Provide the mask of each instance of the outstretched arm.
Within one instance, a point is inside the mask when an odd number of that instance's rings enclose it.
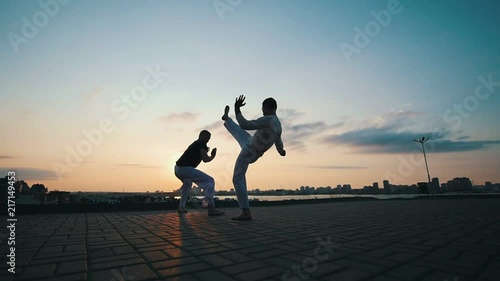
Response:
[[[264,116],[254,120],[247,120],[241,113],[235,116],[241,128],[245,130],[257,130],[267,128],[271,128],[271,120],[270,116]]]
[[[259,118],[255,120],[247,120],[242,114],[240,108],[246,104],[245,102],[245,98],[242,94],[236,99],[235,104],[235,110],[236,118],[241,128],[245,130],[257,130],[259,129],[270,128],[271,124],[271,121],[269,116],[264,116]]]

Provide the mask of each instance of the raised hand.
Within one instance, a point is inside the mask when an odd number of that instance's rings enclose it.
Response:
[[[286,151],[284,150],[283,149],[280,153],[281,156],[285,156],[286,155]]]
[[[217,152],[217,148],[213,148],[211,152],[211,157],[215,157]]]
[[[246,102],[245,104],[245,96],[241,95],[237,98],[236,99],[235,104],[235,108],[239,108],[243,106],[245,106]]]

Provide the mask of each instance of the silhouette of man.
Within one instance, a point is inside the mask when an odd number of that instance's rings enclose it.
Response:
[[[276,115],[277,103],[273,98],[268,98],[263,101],[262,106],[263,117],[253,120],[246,120],[242,114],[240,108],[245,105],[245,97],[241,94],[236,100],[234,105],[235,113],[239,126],[228,116],[230,108],[226,105],[222,119],[226,128],[237,141],[241,148],[240,154],[238,156],[234,167],[233,180],[239,206],[242,210],[241,215],[231,218],[235,220],[251,220],[252,218],[249,207],[246,179],[246,174],[249,164],[253,163],[259,158],[274,144],[277,150],[281,156],[285,156],[286,152],[283,148],[283,143],[281,139],[282,130],[280,121]],[[245,130],[257,130],[253,136],[252,136]]]
[[[188,147],[176,163],[175,170],[175,174],[178,179],[182,181],[181,192],[181,198],[178,211],[180,213],[186,213],[185,205],[193,182],[195,183],[204,190],[205,197],[203,198],[208,204],[208,215],[212,216],[225,214],[224,212],[215,208],[214,200],[215,190],[215,182],[212,177],[195,168],[202,162],[210,162],[215,158],[217,150],[216,148],[212,149],[210,157],[208,154],[209,149],[207,144],[211,137],[210,131],[204,130],[199,133],[199,138]]]

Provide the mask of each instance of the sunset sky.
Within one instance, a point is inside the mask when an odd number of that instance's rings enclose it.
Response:
[[[0,1],[0,77],[1,119],[0,172],[3,178],[10,169],[29,184],[44,183],[50,190],[85,191],[171,191],[181,186],[173,173],[175,162],[202,129],[211,130],[212,138],[208,146],[219,150],[213,162],[200,164],[199,168],[216,178],[216,190],[232,189],[231,176],[239,147],[226,131],[220,118],[227,103],[234,117],[233,101],[240,94],[247,95],[247,105],[241,109],[246,118],[258,118],[261,114],[261,102],[268,97],[274,97],[278,103],[277,115],[281,119],[286,157],[281,157],[273,147],[247,171],[249,189],[297,188],[302,185],[331,186],[349,183],[356,189],[386,179],[395,184],[413,184],[427,179],[420,145],[413,142],[413,138],[430,137],[426,145],[430,174],[444,182],[455,177],[468,177],[478,185],[487,181],[500,182],[500,131],[499,127],[500,81],[500,1],[412,1],[408,0],[336,1],[252,1],[248,0],[166,1]]]

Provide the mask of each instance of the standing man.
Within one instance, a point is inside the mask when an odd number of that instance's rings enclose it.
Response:
[[[213,178],[203,172],[196,169],[202,160],[205,162],[210,162],[215,158],[217,150],[216,148],[212,149],[210,157],[208,154],[209,149],[207,144],[211,137],[210,131],[204,130],[199,133],[199,138],[190,145],[176,163],[175,170],[175,174],[178,179],[182,181],[181,192],[181,198],[178,213],[186,213],[185,204],[193,183],[195,183],[204,190],[205,197],[203,198],[208,204],[208,216],[221,215],[225,213],[215,208],[214,200],[215,190],[215,182]]]
[[[249,208],[249,204],[246,181],[246,174],[249,164],[253,163],[259,158],[274,144],[277,150],[281,156],[285,156],[286,152],[283,148],[283,143],[281,139],[282,130],[280,121],[276,115],[277,103],[273,98],[268,98],[263,101],[262,106],[262,111],[264,116],[254,120],[246,120],[242,114],[240,108],[245,105],[245,97],[241,95],[235,100],[235,113],[239,126],[228,116],[230,107],[226,105],[222,119],[226,128],[238,142],[241,148],[241,151],[236,160],[233,177],[233,181],[239,205],[242,210],[241,215],[231,218],[235,220],[251,220],[252,218]],[[252,136],[245,130],[257,130],[253,136]]]

